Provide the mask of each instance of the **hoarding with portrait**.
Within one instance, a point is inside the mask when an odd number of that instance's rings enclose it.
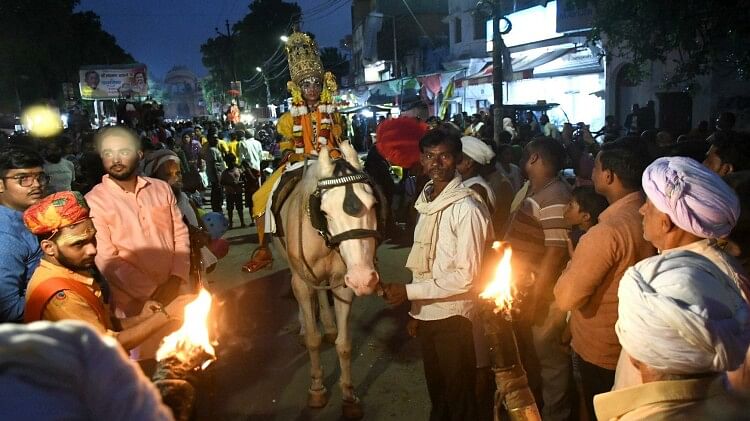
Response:
[[[135,64],[108,66],[90,66],[82,67],[79,71],[79,86],[82,99],[94,100],[95,99],[109,99],[124,98],[128,96],[135,97],[144,97],[148,95],[148,83],[146,65],[137,63]]]

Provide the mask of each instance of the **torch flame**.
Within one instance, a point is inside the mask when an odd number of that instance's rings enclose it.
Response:
[[[161,345],[157,351],[156,360],[160,361],[171,356],[178,358],[181,362],[187,362],[191,360],[201,353],[207,354],[215,358],[215,351],[209,340],[208,323],[208,315],[211,308],[211,294],[202,288],[197,298],[193,301],[185,306],[183,324],[180,329],[165,337]]]
[[[495,272],[495,275],[493,279],[479,296],[484,299],[493,300],[496,306],[496,312],[503,311],[509,311],[512,307],[512,300],[511,283],[512,275],[511,260],[512,252],[509,245],[504,245],[497,241],[493,243],[492,248],[499,252],[499,249],[504,248],[503,254]]]

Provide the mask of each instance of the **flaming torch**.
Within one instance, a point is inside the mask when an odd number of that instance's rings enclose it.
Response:
[[[202,288],[197,298],[185,307],[183,324],[180,329],[166,337],[157,351],[156,359],[158,363],[156,371],[152,379],[161,393],[164,403],[172,409],[176,420],[190,420],[195,400],[195,391],[196,375],[216,359],[214,349],[209,339],[208,324],[208,315],[211,308],[211,294]]]
[[[516,340],[512,324],[512,308],[513,304],[511,280],[512,276],[511,258],[512,252],[509,243],[495,242],[492,248],[502,255],[493,278],[479,297],[484,300],[479,304],[486,336],[490,346],[490,354],[492,359],[497,389],[495,397],[494,419],[499,421],[499,410],[501,404],[505,406],[511,420],[516,421],[541,420],[533,395],[528,386],[528,382],[525,371],[521,363]]]

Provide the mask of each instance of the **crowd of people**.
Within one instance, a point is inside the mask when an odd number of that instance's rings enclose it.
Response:
[[[498,143],[494,141],[490,114],[477,114],[472,119],[435,122],[420,140],[420,163],[407,170],[418,186],[412,203],[418,215],[407,265],[414,275],[412,284],[383,283],[386,300],[393,305],[411,301],[409,332],[420,339],[433,419],[478,419],[488,416],[487,391],[490,362],[473,305],[487,243],[498,238],[511,243],[515,286],[523,297],[515,324],[522,359],[544,419],[634,419],[655,414],[696,414],[711,402],[729,399],[729,391],[747,391],[750,383],[744,360],[750,339],[747,216],[739,211],[747,207],[749,139],[724,124],[724,113],[716,130],[702,139],[669,144],[658,142],[651,132],[600,142],[585,128],[544,133],[545,118],[517,122],[506,116]],[[136,358],[152,358],[160,339],[178,325],[180,314],[196,289],[195,274],[213,266],[218,260],[207,246],[201,220],[204,191],[210,190],[210,208],[246,225],[243,207],[252,208],[253,195],[263,180],[262,145],[241,124],[222,132],[219,126],[190,124],[162,125],[138,132],[119,126],[42,141],[27,137],[14,137],[0,150],[2,233],[2,273],[0,311],[3,322],[75,319],[85,321],[101,334],[113,337]],[[665,395],[682,392],[679,404],[669,403]]]
[[[496,131],[491,110],[470,116],[459,114],[447,121],[430,117],[413,142],[419,146],[419,160],[406,170],[402,190],[394,187],[387,160],[373,148],[366,159],[389,200],[413,207],[412,246],[404,266],[412,272],[411,283],[380,281],[386,302],[395,307],[410,302],[408,332],[420,342],[432,420],[492,420],[491,364],[478,313],[477,294],[488,280],[483,278],[493,240],[503,240],[512,247],[515,331],[524,368],[543,420],[596,419],[683,419],[704,417],[750,390],[750,226],[747,211],[750,192],[750,138],[733,129],[734,115],[722,113],[713,132],[704,127],[676,139],[649,126],[649,112],[631,115],[624,137],[611,117],[601,131],[592,133],[585,124],[555,126],[545,114],[506,115]],[[223,254],[211,233],[213,225],[256,224],[260,243],[242,269],[251,273],[265,269],[274,260],[264,238],[275,230],[272,194],[323,148],[347,142],[347,126],[330,101],[335,85],[319,66],[304,66],[290,60],[292,109],[280,117],[277,127],[283,158],[268,169],[263,146],[252,129],[237,122],[192,123],[115,126],[70,133],[50,141],[17,135],[0,147],[0,324],[0,344],[14,352],[0,352],[0,383],[17,392],[0,396],[0,408],[31,401],[28,375],[48,366],[44,384],[64,391],[66,384],[49,373],[59,372],[89,384],[95,367],[120,373],[129,387],[120,397],[140,402],[122,409],[111,394],[101,402],[94,387],[88,413],[145,419],[169,419],[153,389],[115,347],[119,346],[137,360],[153,358],[161,339],[180,325],[184,309]],[[83,405],[71,395],[59,395],[55,402],[73,413]],[[78,359],[83,352],[102,357],[93,368]],[[209,192],[208,207],[225,218],[207,219],[203,192]],[[33,323],[25,330],[11,323],[69,320],[86,323]],[[307,35],[294,33],[292,41],[314,45]],[[36,367],[33,353],[23,353],[24,344],[39,350]]]
[[[514,284],[520,301],[515,326],[522,360],[543,419],[682,419],[687,416],[706,417],[711,409],[727,405],[731,393],[743,394],[750,388],[746,359],[750,337],[747,226],[748,186],[750,139],[724,123],[733,116],[723,113],[715,131],[700,139],[661,144],[651,130],[598,143],[583,124],[577,135],[564,127],[560,134],[544,135],[543,126],[549,119],[539,119],[539,132],[529,137],[520,134],[534,130],[524,121],[516,131],[511,117],[506,118],[499,145],[484,129],[493,123],[487,116],[478,115],[464,128],[461,118],[433,123],[434,129],[420,141],[422,170],[428,180],[414,205],[420,214],[407,267],[413,270],[414,280],[406,286],[395,284],[384,287],[390,304],[411,300],[409,331],[421,338],[425,361],[425,373],[433,406],[432,419],[473,419],[483,408],[471,406],[477,399],[464,393],[476,378],[467,379],[469,366],[488,367],[486,345],[471,336],[471,312],[465,294],[485,280],[480,278],[482,249],[492,238],[508,241],[513,251]],[[515,198],[490,187],[490,176],[499,173],[516,193]],[[471,200],[453,191],[467,187],[477,193]],[[412,257],[430,247],[437,248],[417,259],[418,268],[411,266]],[[504,219],[495,217],[499,205],[510,207]],[[483,212],[466,210],[466,201],[479,206]],[[526,178],[520,188],[514,178]],[[474,182],[477,173],[486,183]],[[465,166],[480,168],[466,173]]]

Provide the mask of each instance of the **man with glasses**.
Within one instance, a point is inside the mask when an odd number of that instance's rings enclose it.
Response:
[[[29,149],[16,146],[10,146],[0,149],[0,263],[0,323],[9,322],[19,322],[23,320],[26,287],[41,258],[41,250],[35,236],[25,227],[22,217],[24,211],[44,197],[45,188],[49,181],[49,177],[43,171],[44,160],[39,154]]]

